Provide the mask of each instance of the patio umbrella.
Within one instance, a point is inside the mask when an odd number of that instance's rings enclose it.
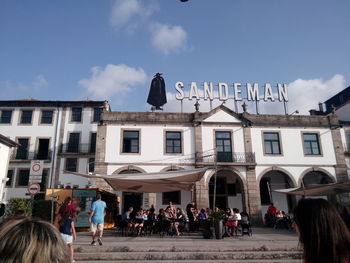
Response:
[[[276,192],[294,195],[313,196],[320,196],[325,195],[336,194],[349,193],[350,191],[350,180],[347,180],[347,181],[336,183],[321,185],[312,185],[305,187],[291,188],[287,189],[283,189],[273,190]]]

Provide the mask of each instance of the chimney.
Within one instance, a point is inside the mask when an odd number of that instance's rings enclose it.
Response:
[[[324,111],[323,107],[323,103],[319,102],[318,106],[319,104],[319,111],[323,113]]]

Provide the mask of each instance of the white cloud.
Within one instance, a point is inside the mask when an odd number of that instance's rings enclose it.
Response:
[[[48,85],[48,83],[44,76],[42,75],[38,75],[35,80],[36,81],[32,82],[32,87],[36,89],[39,89]]]
[[[34,98],[42,96],[43,92],[48,85],[49,84],[48,82],[42,74],[40,74],[35,77],[35,79],[30,83],[19,82],[17,83],[9,80],[0,82],[0,89],[2,90],[1,95],[1,99],[22,99],[31,97]]]
[[[123,29],[132,34],[138,27],[141,22],[151,16],[154,12],[158,10],[158,4],[154,1],[149,1],[146,5],[144,1],[142,4],[140,0],[116,0],[113,5],[112,10],[109,21],[112,27],[116,29]]]
[[[298,79],[288,84],[288,95],[289,99],[288,106],[288,113],[292,113],[297,109],[301,115],[308,115],[310,109],[318,109],[318,103],[321,102],[322,103],[336,94],[345,88],[345,80],[343,75],[337,74],[328,80],[324,80],[321,78],[307,80],[303,79]],[[275,103],[260,103],[260,113],[277,114],[284,113],[283,105],[278,105]]]
[[[116,65],[108,64],[105,68],[97,67],[91,68],[91,77],[87,79],[83,79],[78,82],[81,87],[83,88],[85,93],[84,96],[88,95],[92,99],[105,99],[110,100],[110,98],[116,96],[118,103],[121,103],[123,96],[133,90],[133,86],[144,84],[147,80],[147,76],[143,69],[139,68],[133,68],[123,64]]]
[[[151,29],[152,38],[151,40],[154,47],[158,50],[167,55],[172,52],[177,52],[182,51],[187,49],[187,32],[180,26],[172,26],[159,23],[155,23],[150,27]]]

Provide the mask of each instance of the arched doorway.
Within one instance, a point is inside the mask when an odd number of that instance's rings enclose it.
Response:
[[[306,186],[318,184],[325,184],[334,183],[334,181],[332,177],[331,177],[327,174],[321,171],[317,171],[314,170],[306,172],[302,178],[302,185]]]
[[[277,209],[282,211],[289,212],[293,209],[295,202],[295,198],[291,196],[281,193],[275,192],[272,190],[282,189],[286,189],[290,188],[295,187],[295,183],[293,183],[292,179],[285,173],[281,171],[277,170],[270,170],[264,174],[261,178],[259,183],[262,213],[265,214],[269,205],[272,203],[276,206]]]
[[[224,169],[222,170],[218,170],[216,176],[216,198],[215,207],[225,210],[228,208],[238,208],[240,211],[245,210],[244,186],[240,177],[235,173],[232,170]],[[209,185],[209,207],[213,210],[214,192],[215,178],[215,174],[210,178]]]
[[[129,209],[129,207],[133,207],[134,210],[133,211],[135,212],[139,210],[142,206],[143,200],[143,193],[127,192],[123,192],[122,195],[122,199],[123,213]],[[124,170],[119,173],[120,174],[125,174],[140,173],[140,171],[135,169],[127,169],[129,170]]]

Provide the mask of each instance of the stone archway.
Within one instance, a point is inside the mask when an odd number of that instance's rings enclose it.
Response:
[[[244,182],[238,173],[230,169],[221,169],[217,171],[216,180],[216,202],[215,206],[221,209],[233,208],[237,208],[241,211],[247,211],[246,203]],[[215,179],[215,171],[207,181],[207,186],[209,206],[213,210],[214,189]]]
[[[267,210],[268,206],[272,203],[276,206],[278,210],[289,212],[292,210],[296,202],[295,198],[291,196],[281,193],[275,192],[272,190],[282,189],[286,189],[296,187],[296,183],[290,175],[284,171],[277,169],[273,169],[275,170],[271,170],[263,172],[261,177],[259,181],[259,185],[261,202],[262,213],[264,214]]]
[[[300,178],[300,186],[306,186],[318,184],[326,184],[333,183],[336,181],[335,180],[327,171],[319,169],[314,169],[309,169],[304,172]]]
[[[142,206],[143,202],[143,193],[126,192],[122,192],[122,209],[123,213],[129,209],[129,207],[133,207],[134,209],[134,213],[139,210]],[[123,167],[115,171],[113,174],[127,174],[138,173],[142,173],[144,170],[135,166],[129,166],[127,167]]]

